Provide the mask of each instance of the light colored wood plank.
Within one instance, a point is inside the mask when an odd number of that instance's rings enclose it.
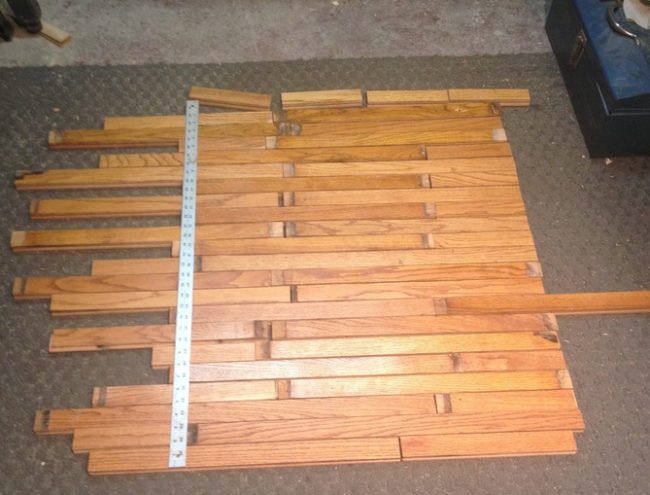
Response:
[[[106,154],[100,155],[98,167],[103,168],[140,167],[169,166],[183,166],[183,153],[127,153],[125,154]]]
[[[51,313],[61,313],[92,314],[106,312],[126,312],[135,310],[150,311],[158,311],[177,306],[177,294],[176,290],[166,291],[159,290],[157,291],[139,291],[112,293],[70,293],[54,294],[51,298],[50,309]],[[193,296],[193,305],[218,304],[226,304],[253,302],[290,302],[289,287],[270,287],[211,289],[195,290]]]
[[[469,457],[478,456],[483,457],[525,455],[574,454],[577,450],[573,431],[543,431],[537,432],[479,433],[475,434],[441,435],[426,436],[422,435],[401,437],[402,459],[407,460],[459,457]]]
[[[45,21],[41,20],[42,28],[38,34],[57,46],[62,47],[68,43],[71,39],[70,34],[56,26],[53,25]]]
[[[175,325],[150,325],[107,327],[65,328],[54,329],[50,338],[49,351],[55,352],[89,351],[150,348],[157,344],[174,342]],[[215,322],[211,323],[197,323],[192,326],[192,341],[243,339],[251,339],[256,336],[255,325],[251,322]]]
[[[392,437],[406,435],[462,434],[488,431],[495,432],[553,430],[573,430],[582,429],[582,420],[577,410],[552,413],[540,412],[538,417],[520,413],[509,413],[498,415],[491,413],[478,413],[470,415],[439,415],[377,416],[353,418],[333,418],[298,420],[280,420],[255,423],[203,424],[198,425],[197,443],[201,445],[232,444],[243,442],[291,441],[329,439]],[[169,425],[118,426],[75,430],[73,449],[76,453],[98,451],[119,448],[130,448],[164,446],[169,438]]]
[[[518,390],[540,390],[557,389],[559,385],[555,371],[509,371],[505,372],[486,372],[393,376],[336,378],[306,379],[291,380],[291,398],[331,397],[338,396],[390,395],[399,394],[441,393]]]
[[[449,102],[492,102],[497,103],[502,106],[513,106],[517,107],[530,105],[530,95],[528,89],[449,89]]]
[[[297,286],[296,300],[302,302],[313,301],[370,300],[410,298],[438,297],[488,294],[486,295],[533,294],[544,294],[544,287],[541,279],[526,278],[508,279],[479,279],[473,280],[394,282],[338,284],[320,284]]]
[[[432,235],[432,239],[431,246],[437,248],[472,247],[470,246],[534,246],[534,241],[529,229],[524,230],[493,232],[472,232],[450,233],[444,233]]]
[[[54,294],[77,293],[112,293],[142,291],[174,291],[178,285],[178,276],[174,274],[157,274],[143,274],[96,276],[38,277],[17,278],[14,287],[13,296],[17,299],[26,299],[47,298]],[[196,273],[194,277],[194,290],[208,289],[256,287],[269,287],[272,283],[270,271],[228,271],[224,272],[210,272]]]
[[[514,295],[510,297],[484,296],[449,298],[445,301],[448,314],[487,314],[534,313],[545,312],[561,314],[637,313],[643,313],[650,312],[650,291],[624,291],[620,292],[611,292],[564,294],[522,295]]]
[[[222,382],[193,384],[190,388],[190,402],[206,402],[271,400],[276,399],[275,381],[247,381],[245,382]],[[172,398],[172,385],[163,384],[161,385],[137,385],[98,387],[93,388],[92,407],[122,407],[138,405],[171,404]]]
[[[372,108],[302,109],[288,109],[284,111],[284,117],[287,121],[303,123],[324,122],[343,122],[396,121],[405,121],[426,120],[442,118],[461,118],[484,117],[498,115],[498,110],[494,107],[485,103],[453,104],[439,104],[415,105],[409,104],[391,105]]]
[[[258,421],[318,418],[353,417],[378,415],[431,414],[437,413],[431,395],[403,395],[399,396],[377,396],[290,400],[242,400],[222,402],[192,402],[189,406],[189,423],[225,423],[245,421],[253,422]],[[119,425],[150,423],[168,423],[171,412],[170,405],[130,405],[124,406],[100,407],[81,409],[66,409],[37,411],[34,424],[34,432],[38,434],[72,434],[74,429]]]
[[[201,105],[212,106],[248,110],[256,110],[256,109],[269,110],[271,103],[271,95],[267,94],[239,91],[208,87],[193,86],[190,90],[188,98],[198,100]]]
[[[96,259],[92,261],[91,270],[91,275],[96,276],[135,274],[160,273],[178,273],[179,263],[177,258],[145,258],[143,259]],[[213,271],[219,271],[218,269]]]
[[[531,267],[529,263],[520,262],[516,263],[466,264],[460,264],[421,266],[394,266],[363,268],[331,268],[292,270],[286,270],[282,272],[284,283],[291,285],[326,284],[363,283],[421,281],[470,280],[505,278],[540,277],[539,272],[531,272]]]
[[[203,271],[232,270],[298,269],[319,268],[340,268],[402,265],[407,266],[420,265],[498,262],[537,261],[536,250],[530,246],[512,246],[508,247],[435,249],[425,249],[370,251],[366,252],[346,251],[330,253],[236,255],[205,256],[202,266]]]
[[[559,343],[540,334],[521,332],[457,334],[406,336],[343,337],[345,338],[275,340],[271,342],[271,355],[273,359],[286,359],[320,357],[368,356],[403,354],[423,354],[503,351],[548,350],[559,349]]]
[[[169,128],[184,128],[185,124],[185,115],[148,115],[146,116],[109,116],[104,118],[103,129],[138,129]],[[226,112],[204,113],[199,114],[199,126],[244,124],[267,124],[267,128],[270,134],[275,134],[275,129],[273,115],[272,111],[247,111],[243,112]]]
[[[400,460],[400,452],[398,438],[379,438],[372,439],[329,440],[294,442],[278,442],[247,444],[239,444],[224,446],[192,446],[188,448],[186,467],[181,470],[276,466],[281,465],[299,465],[366,462],[392,460]],[[112,450],[92,452],[89,457],[88,470],[90,474],[113,474],[117,473],[170,471],[168,464],[168,448],[151,448],[145,449]],[[176,473],[180,468],[172,468]]]
[[[426,147],[428,159],[466,158],[491,157],[505,157],[512,156],[512,152],[510,146],[507,142],[495,142],[491,143],[473,143],[455,144],[447,145],[443,144],[439,145],[431,145]]]
[[[526,315],[446,316],[442,315],[428,316],[377,317],[359,318],[285,321],[285,338],[291,339],[357,336],[388,335],[426,335],[462,333],[497,332],[545,332],[549,330],[542,315]]]
[[[423,247],[421,235],[416,234],[404,235],[355,236],[326,236],[254,239],[205,240],[196,242],[195,254],[203,256],[232,255],[250,256],[257,255],[289,254],[296,253],[302,255],[306,253],[366,251],[415,249]],[[173,247],[173,252],[177,251]]]
[[[563,369],[566,365],[560,350],[551,351],[533,351],[465,352],[457,354],[432,354],[385,356],[341,357],[303,359],[275,359],[263,361],[233,362],[210,362],[206,359],[204,364],[193,364],[191,371],[191,381],[198,382],[267,379],[282,379],[385,375],[402,375],[459,372]],[[197,363],[204,360],[203,352],[195,358],[193,353],[192,360]]]
[[[236,342],[201,341],[192,343],[192,350],[191,355],[192,363],[212,363],[236,361],[250,361],[255,359],[256,341]],[[160,369],[172,366],[174,362],[174,353],[175,345],[172,343],[154,344],[151,362],[153,369]]]
[[[294,108],[329,108],[352,107],[361,107],[363,102],[361,91],[360,89],[340,89],[336,90],[314,91],[288,92],[281,92],[281,99],[283,109]]]
[[[428,89],[426,90],[371,90],[367,91],[367,101],[369,107],[392,105],[408,105],[445,103],[449,101],[448,93],[446,89],[442,90],[436,90]]]
[[[471,392],[450,394],[451,411],[455,413],[469,413],[495,411],[513,412],[518,411],[566,410],[578,408],[573,390],[559,389],[557,390],[505,392]]]

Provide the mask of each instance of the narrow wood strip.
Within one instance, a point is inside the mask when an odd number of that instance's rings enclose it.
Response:
[[[163,273],[178,273],[179,263],[177,258],[146,258],[142,259],[96,259],[92,261],[91,270],[91,275],[96,276],[104,276],[134,274]]]
[[[560,314],[588,314],[611,313],[643,313],[650,312],[650,291],[584,293],[570,294],[516,295],[509,297],[498,297],[482,296],[451,298],[446,299],[445,302],[448,314],[485,314],[534,313],[546,312]]]
[[[449,102],[492,102],[497,103],[502,106],[513,106],[517,107],[530,105],[530,95],[528,89],[448,89]]]
[[[79,249],[139,248],[144,247],[170,247],[179,239],[179,227],[175,226],[168,227],[124,228],[89,229],[67,229],[28,231],[13,231],[11,239],[11,247],[15,252]],[[260,238],[271,236],[274,227],[274,223],[252,223],[234,224],[218,224],[197,226],[196,235],[198,240],[211,239]]]
[[[319,339],[297,339],[277,340],[271,341],[271,355],[273,359],[290,359],[318,357],[369,356],[404,354],[423,354],[504,351],[547,350],[560,349],[557,339],[549,339],[539,334],[523,332],[506,332],[502,333],[453,334],[411,336],[396,336],[354,337]]]
[[[408,299],[369,301],[321,302],[297,303],[238,304],[228,305],[196,306],[193,311],[194,322],[227,321],[276,320],[295,320],[329,318],[348,318],[378,316],[434,315],[436,310],[433,299],[426,299]]]
[[[522,198],[513,198],[511,199],[488,199],[477,201],[443,201],[435,203],[435,213],[437,218],[446,218],[472,216],[478,217],[482,216],[523,215],[527,214]]]
[[[276,466],[281,465],[308,465],[313,464],[367,462],[392,460],[396,461],[401,459],[398,438],[378,438],[374,439],[331,440],[292,442],[278,442],[230,445],[226,446],[189,446],[187,453],[187,463],[183,470]],[[94,475],[136,472],[161,472],[180,469],[168,467],[168,448],[151,448],[145,449],[111,450],[92,452],[89,457],[88,466],[89,473]]]
[[[537,432],[479,433],[475,434],[441,435],[421,435],[400,437],[400,442],[403,460],[411,460],[437,458],[466,457],[478,456],[483,457],[561,454],[574,454],[577,450],[573,431],[543,431]]]
[[[512,156],[512,151],[508,142],[494,142],[492,143],[468,143],[460,145],[452,144],[431,145],[426,147],[428,159],[468,158],[491,157],[505,157]]]
[[[441,233],[432,236],[433,240],[431,247],[438,248],[470,247],[473,246],[534,246],[534,240],[529,229],[524,230],[493,232],[472,232],[450,233]]]
[[[415,249],[422,247],[422,239],[420,235],[413,234],[409,235],[354,236],[324,236],[256,239],[205,240],[196,242],[195,253],[202,256],[233,255],[251,256],[256,255],[266,255],[294,253],[302,255],[305,253],[365,251]]]
[[[396,266],[356,268],[321,268],[297,270],[284,270],[283,279],[286,284],[295,285],[320,284],[367,283],[387,282],[465,280],[471,280],[504,278],[511,279],[541,276],[536,274],[531,275],[529,264],[524,262],[512,263],[460,264],[421,266]]]
[[[487,143],[495,141],[493,134],[493,129],[461,130],[453,129],[453,123],[464,119],[449,119],[449,128],[433,133],[429,131],[406,132],[392,126],[382,130],[366,134],[342,134],[338,135],[334,133],[321,135],[307,136],[279,136],[277,140],[277,147],[281,149],[306,148],[324,146],[361,146],[415,144],[424,144],[479,143]]]
[[[496,262],[537,261],[536,250],[531,246],[513,246],[508,247],[433,249],[391,250],[362,252],[344,251],[333,253],[278,254],[205,256],[202,266],[203,271],[244,270],[329,268],[340,268],[402,265],[406,266],[444,264]],[[335,237],[332,239],[344,239],[344,237]],[[355,236],[345,236],[349,239]]]
[[[139,187],[169,187],[180,186],[182,179],[182,169],[178,167],[134,167],[117,170],[103,168],[95,169],[53,169],[40,173],[24,175],[15,180],[15,185],[18,190],[75,189],[96,188]],[[233,178],[260,177],[282,177],[282,166],[278,164],[266,164],[243,167],[238,165],[217,167],[204,167],[198,169],[198,181]]]
[[[363,103],[362,95],[360,89],[340,89],[336,90],[312,91],[290,92],[282,92],[281,97],[282,107],[286,109],[289,108],[330,108],[353,107],[361,107]]]
[[[188,98],[198,100],[202,105],[249,110],[253,110],[257,109],[268,110],[271,104],[271,95],[267,94],[239,91],[208,87],[192,86],[190,90]]]
[[[355,122],[390,121],[409,121],[438,119],[484,117],[498,115],[498,110],[489,104],[483,103],[453,104],[440,103],[436,104],[417,105],[409,104],[389,105],[380,107],[323,109],[286,109],[283,116],[287,121],[303,123],[324,122],[340,122],[344,123]]]
[[[446,316],[442,315],[426,316],[376,317],[336,319],[306,320],[286,321],[285,326],[286,334],[284,338],[288,339],[367,336],[378,335],[429,335],[453,333],[506,332],[546,332],[550,329],[546,327],[543,315],[526,315]]]
[[[198,209],[196,220],[197,224],[209,224],[243,222],[331,220],[364,219],[400,219],[423,218],[429,217],[425,205],[414,200],[408,203],[399,203],[399,198],[392,204],[372,204],[356,206],[340,205],[292,206],[268,206],[237,208],[224,208],[204,206]]]
[[[447,103],[449,100],[447,89],[441,90],[435,90],[429,89],[427,90],[371,90],[367,91],[367,101],[369,107],[388,105],[402,105]]]
[[[94,276],[43,277],[29,277],[15,279],[21,283],[15,283],[13,295],[16,299],[24,299],[47,298],[54,294],[79,293],[112,293],[142,291],[174,291],[178,285],[178,274],[145,274]],[[254,287],[266,287],[271,286],[271,271],[226,271],[224,272],[199,272],[194,275],[194,290]]]
[[[291,381],[292,398],[347,396],[382,395],[432,393],[442,393],[515,390],[538,390],[557,389],[559,385],[555,371],[507,371],[502,372],[453,373],[449,374],[416,375],[369,377],[332,378],[310,379],[297,379]]]
[[[426,174],[462,174],[470,172],[488,172],[494,170],[502,171],[509,170],[514,172],[516,168],[512,157],[489,157],[485,158],[450,158],[423,160],[382,161],[362,162],[328,162],[308,163],[298,162],[296,166],[296,176],[303,177],[312,177],[336,175],[361,175]]]
[[[329,221],[296,222],[295,227],[296,236],[331,235],[362,235],[366,234],[427,233],[440,234],[465,232],[469,233],[492,232],[525,231],[529,229],[527,218],[521,214],[512,216],[478,217],[460,217],[425,219],[375,220]]]
[[[468,413],[494,411],[521,411],[575,409],[577,405],[573,390],[557,389],[559,390],[503,392],[471,392],[450,394],[451,411],[455,413]]]
[[[435,406],[431,395],[402,395],[400,396],[378,396],[293,400],[243,400],[224,402],[192,402],[189,406],[189,423],[229,423],[229,422],[323,418],[370,416],[374,415],[435,414]],[[38,434],[72,434],[74,429],[120,425],[156,423],[169,423],[170,405],[140,405],[130,404],[125,406],[98,407],[82,409],[66,409],[37,411],[34,424],[34,432]],[[107,398],[111,397],[112,393],[108,392]]]
[[[192,345],[192,351],[191,355],[192,363],[214,363],[236,361],[250,361],[256,359],[256,344],[258,341],[232,342],[204,341],[194,342]],[[174,357],[175,343],[165,343],[153,345],[151,364],[153,369],[160,369],[172,366],[174,362]]]
[[[41,20],[42,28],[38,34],[59,47],[62,47],[68,43],[71,39],[71,35],[67,32],[58,27],[51,24],[45,21]]]
[[[151,196],[107,197],[63,199],[47,199],[33,200],[30,204],[30,217],[35,220],[40,220],[66,218],[95,218],[131,216],[179,215],[181,206],[181,196]],[[246,207],[277,206],[277,194],[272,192],[265,193],[221,194],[201,195],[197,197],[197,207],[223,208]]]
[[[108,312],[122,312],[132,310],[158,311],[177,306],[177,294],[175,290],[167,291],[157,290],[159,291],[139,291],[112,293],[70,293],[54,294],[51,298],[50,309],[52,313],[66,313],[89,314]],[[254,302],[290,302],[289,287],[277,286],[275,287],[263,287],[195,290],[193,296],[193,305],[199,305],[226,304]]]
[[[507,279],[481,279],[471,280],[396,282],[337,284],[320,284],[297,286],[297,302],[314,301],[368,300],[410,298],[458,296],[471,295],[544,294],[544,286],[540,279],[525,278]]]
[[[183,153],[127,153],[125,154],[106,154],[100,155],[98,166],[101,168],[141,167],[168,166],[183,166]]]
[[[265,421],[256,423],[199,424],[197,441],[198,445],[237,444],[243,442],[273,442],[327,439],[391,437],[395,436],[478,433],[486,431],[495,432],[561,430],[578,430],[584,428],[579,412],[574,410],[551,413],[540,412],[538,416],[520,413],[507,413],[500,415],[488,413],[479,413],[468,415],[452,415],[372,416],[371,417]],[[144,426],[114,426],[103,429],[95,428],[76,430],[74,435],[73,450],[78,453],[98,451],[119,448],[164,446],[169,436],[169,424]]]
[[[283,379],[358,376],[401,375],[458,372],[532,370],[561,369],[566,367],[561,351],[532,351],[466,352],[455,354],[434,354],[387,356],[315,358],[311,359],[275,359],[268,361],[257,361],[222,363],[204,361],[207,364],[194,364],[191,369],[191,382],[198,382],[267,379]],[[192,362],[201,362],[204,356],[200,355],[197,360]]]
[[[185,115],[157,115],[155,116],[126,116],[124,117],[114,116],[104,117],[103,129],[142,129],[165,128],[184,128],[185,124]],[[267,124],[268,131],[271,135],[275,133],[273,114],[271,111],[247,111],[243,112],[227,112],[203,113],[199,114],[199,122],[200,126],[222,125],[245,124]]]
[[[105,350],[130,349],[150,348],[157,344],[174,342],[175,325],[148,325],[109,327],[63,328],[54,329],[50,338],[49,352],[94,351]],[[253,322],[213,322],[211,323],[197,323],[192,326],[192,341],[243,339],[252,339],[256,336]]]
[[[245,382],[221,382],[193,384],[190,388],[190,402],[255,401],[276,399],[275,381],[247,381]],[[137,405],[171,404],[172,396],[172,385],[163,384],[161,385],[142,385],[95,387],[93,391],[92,403],[93,407],[123,407]]]

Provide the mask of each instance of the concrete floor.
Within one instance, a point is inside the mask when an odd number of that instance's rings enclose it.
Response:
[[[79,2],[68,0],[40,0],[44,19],[71,33],[73,39],[65,48],[58,48],[39,37],[16,39],[13,43],[0,43],[0,66],[107,65],[162,63],[215,63],[335,58],[447,55],[458,56],[548,52],[550,48],[543,29],[545,1],[489,0],[250,0],[178,0],[125,2],[118,0],[90,0]]]

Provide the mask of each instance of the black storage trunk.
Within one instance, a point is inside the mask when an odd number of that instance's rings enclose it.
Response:
[[[633,40],[614,32],[607,21],[607,9],[611,3],[598,0],[553,0],[546,24],[546,31],[559,65],[590,155],[596,157],[623,155],[650,155],[650,64],[648,60],[648,46],[639,45]]]

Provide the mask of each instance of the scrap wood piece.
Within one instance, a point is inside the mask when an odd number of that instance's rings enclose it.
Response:
[[[359,107],[363,106],[363,97],[360,89],[342,89],[338,90],[312,91],[290,92],[281,92],[281,99],[283,109],[296,108],[330,108],[353,107]]]
[[[239,91],[208,87],[191,86],[188,99],[194,100],[198,100],[201,105],[211,106],[237,109],[246,110],[266,110],[270,109],[271,103],[271,95],[267,94]]]
[[[443,90],[371,90],[367,91],[367,99],[368,107],[374,107],[394,105],[411,105],[434,104],[446,103],[450,100],[447,89]]]
[[[104,118],[103,128],[107,130],[112,129],[144,129],[167,128],[183,128],[185,124],[185,115],[148,115],[146,116],[109,116]],[[245,112],[225,112],[203,113],[199,113],[199,125],[202,126],[244,124],[267,124],[266,128],[273,134],[275,129],[273,125],[275,121],[272,111],[247,111]]]
[[[530,105],[530,95],[528,89],[449,89],[449,102],[493,102],[505,107],[526,107]]]
[[[48,22],[41,20],[42,28],[38,34],[52,43],[60,47],[62,47],[66,44],[71,40],[70,34],[63,30],[53,25]]]

